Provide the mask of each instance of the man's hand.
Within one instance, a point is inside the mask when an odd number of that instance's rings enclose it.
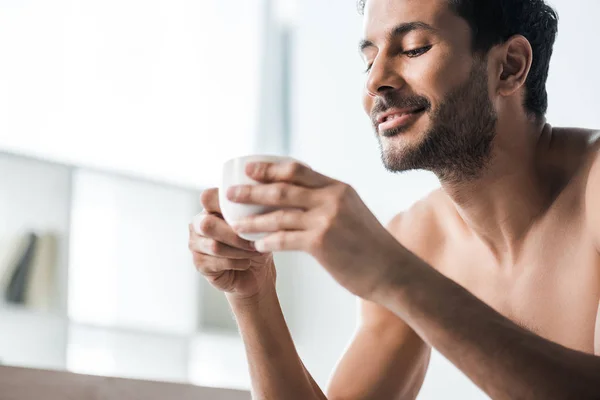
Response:
[[[233,297],[247,299],[259,296],[264,291],[273,290],[275,283],[275,270],[271,254],[262,254],[254,250],[253,244],[237,236],[221,215],[217,189],[209,189],[202,192],[201,201],[205,211],[195,217],[193,222],[190,226],[189,247],[192,253],[195,266],[213,286]]]
[[[322,175],[299,163],[252,163],[247,166],[246,173],[262,185],[231,187],[227,193],[229,200],[240,203],[256,204],[283,208],[278,211],[246,219],[233,225],[235,231],[244,233],[267,232],[272,234],[254,244],[259,252],[265,252],[294,250],[307,252],[317,259],[340,284],[353,293],[367,299],[387,281],[390,273],[396,272],[404,257],[410,255],[380,223],[350,186]]]

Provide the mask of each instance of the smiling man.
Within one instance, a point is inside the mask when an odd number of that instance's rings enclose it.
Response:
[[[557,26],[557,14],[541,0],[369,0],[363,3],[365,39],[359,45],[367,65],[364,106],[373,123],[386,169],[396,172],[417,169],[433,171],[443,186],[383,227],[350,187],[298,164],[252,164],[246,172],[263,185],[231,188],[227,197],[236,202],[284,207],[279,211],[243,220],[231,228],[221,219],[216,189],[206,190],[201,199],[206,210],[190,226],[190,245],[196,265],[212,284],[226,292],[247,347],[254,394],[258,399],[415,399],[426,372],[431,346],[437,349],[494,399],[600,399],[600,133],[593,131],[552,127],[545,119],[548,100],[545,87]],[[341,285],[362,299],[361,327],[338,366],[327,395],[315,384],[296,352],[275,293],[275,270],[270,251],[299,250],[312,254]],[[236,232],[271,232],[266,238],[252,244],[237,237]]]

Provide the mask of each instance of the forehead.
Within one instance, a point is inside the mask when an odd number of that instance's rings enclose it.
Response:
[[[465,29],[466,22],[457,16],[451,9],[447,0],[367,0],[365,8],[364,18],[363,33],[365,38],[374,42],[376,41],[383,40],[390,31],[400,24],[414,22],[423,22],[435,28],[441,32],[451,34],[454,32],[461,31]]]

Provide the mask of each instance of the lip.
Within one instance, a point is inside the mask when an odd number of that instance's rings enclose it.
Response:
[[[411,114],[415,112],[416,111],[422,109],[419,107],[412,107],[414,108],[396,109],[392,109],[387,111],[387,112],[379,114],[376,119],[377,125],[379,125],[385,122],[388,117],[399,114],[401,115],[406,114]]]
[[[404,127],[418,118],[425,110],[417,107],[418,108],[406,109],[401,109],[391,110],[385,113],[379,115],[377,119],[377,128],[380,133],[384,133],[384,132],[392,129]],[[391,116],[397,116],[392,119],[387,119]]]

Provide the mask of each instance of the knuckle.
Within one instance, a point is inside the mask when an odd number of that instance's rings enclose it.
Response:
[[[290,179],[294,177],[300,173],[302,168],[301,164],[297,162],[289,162],[291,163],[287,163],[284,169],[283,175],[284,179]]]
[[[283,200],[287,197],[287,187],[282,184],[276,184],[271,187],[270,194],[271,199],[276,202],[279,202]]]
[[[344,183],[340,183],[336,188],[336,192],[338,200],[342,200],[347,198],[352,194],[353,190],[352,186],[349,185]]]
[[[309,251],[312,253],[317,252],[324,246],[326,235],[327,235],[326,230],[323,230],[315,234],[309,242]]]
[[[275,235],[274,242],[277,249],[281,249],[285,248],[285,243],[286,245],[285,238],[286,237],[284,233],[279,233]]]
[[[257,176],[262,178],[266,178],[268,174],[268,168],[266,164],[262,163],[257,163],[259,164],[256,164],[254,168],[255,168],[254,172],[256,175]]]
[[[210,188],[212,189],[207,189],[202,192],[200,196],[200,202],[203,208],[205,208],[205,209],[211,205],[214,198],[218,196],[218,189],[216,188]]]
[[[322,213],[318,215],[317,220],[317,225],[320,229],[321,230],[325,231],[326,230],[331,226],[333,218],[330,215],[325,213]]]
[[[347,204],[349,200],[355,193],[354,189],[349,185],[341,183],[343,184],[336,185],[329,193],[329,197],[327,202],[328,206],[328,210],[334,215],[338,215]]]
[[[252,186],[242,186],[237,189],[236,198],[239,200],[246,200],[253,197],[254,191],[254,187]]]
[[[218,222],[218,221],[215,216],[209,215],[204,215],[199,224],[200,231],[205,235],[211,235],[215,233]]]
[[[207,248],[210,253],[213,254],[219,254],[222,250],[222,244],[215,240],[209,240],[207,244]]]
[[[287,215],[286,211],[284,210],[279,210],[275,212],[273,216],[274,222],[278,225],[280,225],[285,222]]]
[[[338,197],[332,194],[326,203],[323,209],[322,216],[323,220],[322,222],[329,224],[333,218],[334,218],[341,212],[342,204]]]
[[[202,273],[207,269],[208,265],[206,257],[202,254],[196,252],[194,253],[193,254],[193,263],[197,271],[201,272]]]

